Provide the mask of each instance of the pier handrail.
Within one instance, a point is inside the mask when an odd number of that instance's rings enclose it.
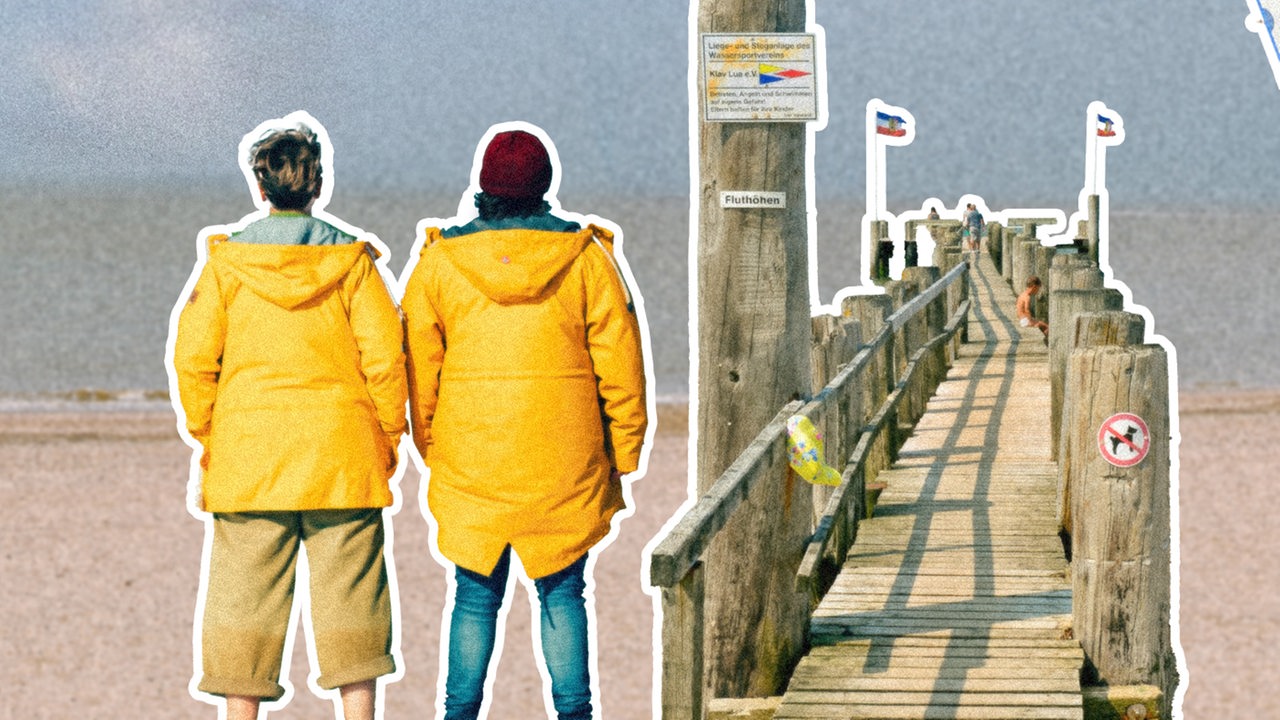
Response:
[[[953,314],[943,331],[916,350],[895,387],[872,418],[859,432],[859,439],[842,472],[841,482],[829,499],[825,509],[809,542],[797,574],[796,590],[813,594],[819,592],[821,563],[832,537],[832,531],[836,524],[844,521],[850,509],[851,488],[855,486],[854,480],[862,474],[872,446],[891,418],[920,366],[920,360],[940,345],[951,340],[966,320],[971,304],[971,300],[964,300]],[[832,383],[843,382],[843,370]],[[848,364],[852,367],[858,361],[857,357]],[[843,561],[843,557],[836,557],[836,565]],[[902,309],[909,309],[910,303]]]
[[[896,430],[896,409],[912,384],[926,356],[951,339],[967,317],[969,301],[945,297],[944,292],[965,275],[969,264],[963,261],[885,319],[870,341],[861,345],[852,359],[840,366],[833,378],[808,400],[795,400],[785,405],[654,547],[649,560],[649,583],[661,590],[663,651],[662,692],[663,717],[703,717],[704,661],[702,644],[705,582],[702,558],[712,542],[773,468],[786,464],[786,419],[799,413],[820,426],[824,415],[843,403],[857,387],[855,379],[867,384],[867,369],[878,360],[888,378],[895,378],[891,348],[908,337],[908,323],[941,298],[958,307],[943,331],[922,342],[912,353],[909,362],[875,416],[859,430],[858,448],[849,460],[858,460],[855,472],[864,472],[869,449],[886,430]],[[849,509],[853,475],[846,471],[836,495],[831,498],[819,529],[820,537],[794,549],[796,556],[804,552],[827,554],[834,525],[850,520],[835,514]],[[851,426],[827,445],[843,457],[853,434]],[[819,563],[815,560],[798,583],[805,588],[817,588]],[[847,542],[835,554],[848,553]]]
[[[722,528],[748,493],[754,480],[767,463],[768,451],[785,437],[785,420],[792,415],[803,414],[816,422],[832,397],[864,369],[897,331],[968,270],[968,263],[961,263],[920,294],[887,318],[885,324],[871,341],[861,347],[853,359],[846,363],[830,382],[808,402],[795,400],[783,407],[653,550],[650,565],[650,584],[657,587],[673,587],[697,561],[716,533]],[[945,332],[932,338],[914,354],[907,371],[877,415],[880,428],[900,399],[920,356],[949,339],[958,328],[961,314],[958,310]],[[960,307],[966,315],[969,306],[967,301]]]

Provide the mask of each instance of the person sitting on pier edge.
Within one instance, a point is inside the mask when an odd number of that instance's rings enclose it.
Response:
[[[592,718],[589,615],[585,594],[589,550],[610,533],[612,517],[625,506],[621,475],[638,470],[647,425],[646,384],[637,316],[612,252],[612,232],[555,217],[545,199],[554,169],[547,146],[531,132],[512,130],[494,134],[481,159],[476,220],[443,230],[427,227],[420,255],[405,285],[403,305],[407,326],[411,425],[415,445],[430,473],[427,504],[436,525],[438,552],[456,566],[448,634],[443,706],[445,719],[476,718],[481,711],[513,550],[538,591],[542,652],[550,680],[553,706],[561,720]]]
[[[1041,281],[1038,276],[1034,275],[1027,278],[1024,291],[1017,297],[1016,311],[1022,328],[1035,327],[1042,331],[1046,339],[1048,335],[1048,324],[1033,317],[1031,311],[1031,304],[1035,295],[1041,288]]]

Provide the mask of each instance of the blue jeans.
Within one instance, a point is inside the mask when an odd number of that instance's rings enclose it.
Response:
[[[510,546],[503,553],[492,573],[487,577],[460,567],[456,568],[456,593],[451,618],[445,704],[445,720],[468,720],[477,717],[483,700],[484,685],[495,641],[497,615],[502,603],[510,565]],[[542,650],[552,684],[553,704],[560,720],[590,720],[592,713],[588,653],[587,617],[584,598],[586,554],[565,569],[535,581],[540,606]]]

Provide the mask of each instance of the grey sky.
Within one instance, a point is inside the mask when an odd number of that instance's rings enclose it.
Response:
[[[324,122],[335,142],[339,183],[360,188],[453,192],[464,186],[476,140],[492,122],[521,118],[543,126],[556,141],[567,170],[562,193],[681,195],[687,191],[687,2],[601,2],[597,0],[355,3],[290,1],[169,3],[158,0],[6,0],[0,13],[8,36],[0,49],[0,181],[239,180],[232,153],[240,136],[262,120],[304,108]],[[1083,176],[1081,126],[1086,103],[1098,98],[1123,115],[1129,137],[1109,158],[1113,203],[1270,205],[1276,135],[1261,130],[1280,126],[1280,96],[1256,36],[1244,29],[1245,2],[1000,0],[879,3],[818,1],[817,18],[827,32],[830,126],[817,137],[819,195],[861,196],[863,108],[872,96],[909,109],[918,121],[915,145],[889,154],[889,196],[910,204],[934,194],[948,201],[966,191],[982,195],[995,207],[1036,201],[1071,207]]]

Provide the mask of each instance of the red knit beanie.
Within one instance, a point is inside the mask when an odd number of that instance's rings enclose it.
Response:
[[[491,195],[512,198],[540,198],[549,190],[552,178],[552,169],[548,151],[537,137],[525,131],[508,131],[495,135],[485,150],[480,173],[480,189]]]

